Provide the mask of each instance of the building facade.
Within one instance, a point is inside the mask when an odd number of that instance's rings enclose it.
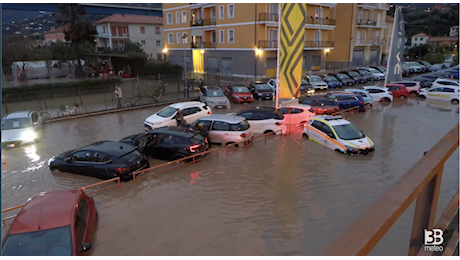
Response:
[[[457,25],[458,26],[454,26],[450,28],[450,31],[449,36],[457,36],[458,38],[459,34],[459,26]]]
[[[348,64],[352,67],[365,65],[376,64],[380,63],[382,58],[383,50],[387,40],[384,36],[387,26],[386,17],[386,13],[389,8],[388,4],[382,3],[337,3],[337,10],[335,36],[335,50],[330,52],[327,59],[329,64],[337,63]]]
[[[426,45],[429,38],[430,37],[426,34],[424,33],[420,33],[412,36],[411,41],[411,47]]]
[[[164,47],[163,30],[163,17],[155,16],[131,15],[115,14],[100,20],[95,23],[98,34],[97,37],[97,46],[114,49],[117,48],[123,48],[127,40],[139,43],[146,54],[153,59],[161,59]]]
[[[164,36],[165,40],[165,48],[169,61],[184,66],[184,61],[188,72],[228,75],[239,77],[272,77],[276,76],[278,38],[279,4],[275,3],[259,3],[255,4],[243,3],[217,3],[195,4],[163,4],[163,11],[165,22]],[[336,4],[307,4],[305,23],[303,61],[303,68],[305,72],[319,71],[325,68],[326,57],[326,50],[330,51],[334,49],[335,10]]]
[[[45,44],[49,44],[61,41],[65,42],[66,41],[65,38],[64,27],[60,27],[56,28],[51,28],[51,30],[44,33],[44,38]]]
[[[392,31],[393,27],[394,19],[392,16],[388,16],[387,14],[385,21],[387,24],[387,26],[384,31],[384,43],[382,53],[382,63],[386,65],[387,61],[389,54],[391,39],[392,35]]]

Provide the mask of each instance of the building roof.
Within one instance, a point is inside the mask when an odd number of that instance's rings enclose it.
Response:
[[[157,16],[137,15],[119,14],[115,14],[108,17],[102,19],[96,22],[96,24],[109,23],[109,22],[116,23],[137,24],[152,24],[163,25],[163,18]]]
[[[411,36],[414,37],[429,37],[427,34],[423,33],[418,33],[418,34]]]
[[[385,22],[393,22],[394,20],[394,18],[392,16],[386,15]]]
[[[456,36],[442,36],[440,37],[428,37],[430,38],[426,41],[429,42],[455,42],[459,41],[459,38]]]

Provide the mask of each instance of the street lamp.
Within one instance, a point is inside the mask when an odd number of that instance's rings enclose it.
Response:
[[[254,49],[256,57],[255,58],[255,68],[254,75],[257,80],[257,66],[258,58],[261,54],[262,51],[256,47]]]
[[[187,85],[186,67],[186,45],[185,45],[187,42],[187,33],[184,33],[182,37],[182,39],[184,46],[184,91],[186,91]]]

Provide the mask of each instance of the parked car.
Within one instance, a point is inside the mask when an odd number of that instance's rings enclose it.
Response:
[[[241,143],[248,144],[252,141],[254,136],[252,127],[244,117],[229,115],[215,114],[210,116],[206,116],[199,119],[191,124],[190,127],[195,129],[201,125],[209,129],[209,142],[222,144],[225,145],[233,143]]]
[[[341,88],[343,85],[343,83],[341,82],[336,78],[332,76],[326,75],[321,76],[321,78],[327,83],[329,88]]]
[[[347,74],[341,73],[336,73],[338,74],[334,74],[330,75],[332,76],[339,80],[343,85],[344,86],[351,86],[355,85],[355,83],[354,79],[350,78]]]
[[[374,102],[381,101],[391,102],[393,101],[393,97],[392,93],[386,88],[384,87],[370,86],[366,86],[368,87],[363,87],[363,89],[367,90],[373,99]]]
[[[454,104],[458,104],[459,102],[459,87],[453,86],[445,86],[441,87],[433,87],[429,89],[424,89],[420,91],[419,96],[428,100],[444,101],[453,103]]]
[[[369,66],[369,68],[373,68],[377,70],[381,73],[385,74],[386,75],[387,68],[384,66]]]
[[[421,89],[421,82],[417,81],[413,80],[415,81],[402,81],[392,82],[392,84],[399,84],[404,85],[408,92],[409,92],[409,96],[417,96],[419,92]]]
[[[360,70],[364,70],[368,72],[373,78],[372,80],[376,81],[379,80],[384,80],[385,78],[385,74],[381,72],[376,69],[368,67],[361,67],[357,69]]]
[[[314,110],[309,105],[297,104],[295,105],[291,105],[286,107],[282,107],[278,110],[284,115],[286,123],[292,125],[297,125],[305,123],[309,121],[315,114]]]
[[[453,62],[450,61],[442,63],[442,64],[446,65],[447,68],[451,68],[453,66]]]
[[[344,91],[353,93],[357,95],[361,95],[362,99],[364,100],[365,104],[369,104],[373,103],[373,100],[369,93],[365,90],[361,89],[345,89]]]
[[[325,114],[331,114],[337,112],[338,112],[339,108],[337,102],[323,96],[315,96],[311,97],[305,98],[299,100],[299,104],[309,105],[312,109],[316,115]]]
[[[328,88],[328,84],[324,81],[319,76],[315,75],[305,75],[304,77],[308,82],[310,84],[316,89],[320,89],[327,90]]]
[[[420,83],[420,87],[423,88],[429,88],[431,87],[433,82],[434,82],[434,79],[432,79],[424,77],[413,77],[415,78],[410,78],[407,80],[418,82]]]
[[[399,99],[407,98],[409,97],[409,93],[405,86],[401,84],[387,84],[386,87],[392,94],[393,98],[401,98]]]
[[[459,79],[459,71],[458,69],[454,70],[456,69],[453,70],[451,69],[448,69],[440,71],[447,74],[454,79]]]
[[[340,116],[328,116],[320,115],[312,118],[304,127],[302,135],[308,139],[311,139],[333,150],[347,154],[367,154],[375,150],[375,146],[371,139],[365,136],[363,132],[350,122],[344,119]]]
[[[361,96],[353,93],[344,93],[332,92],[325,95],[325,96],[337,102],[339,109],[347,109],[355,107],[359,107],[359,112],[365,112],[365,102]]]
[[[302,77],[301,81],[300,90],[300,94],[303,95],[308,95],[306,96],[314,95],[315,93],[315,88],[304,79]]]
[[[251,92],[247,87],[243,86],[227,86],[224,90],[224,92],[230,100],[234,102],[235,103],[249,103],[254,101],[254,97]]]
[[[424,76],[428,75],[433,76],[439,78],[448,78],[453,79],[453,77],[449,74],[443,71],[436,71],[438,72],[434,72],[424,75]]]
[[[459,81],[454,79],[442,78],[438,78],[433,82],[432,87],[437,87],[450,86],[454,86],[459,87]]]
[[[428,69],[429,67],[425,65],[425,64],[420,61],[416,61],[416,63],[422,66],[422,72],[424,72],[428,71]]]
[[[415,71],[415,69],[407,63],[403,62],[401,65],[403,69],[403,72],[404,74],[404,70],[405,68],[408,72],[408,74],[416,72]]]
[[[246,118],[246,119],[256,134],[264,134],[272,132],[277,134],[277,135],[286,133],[287,129],[284,115],[280,111],[275,108],[271,107],[253,107],[251,108],[245,109],[235,113],[229,114]]]
[[[272,89],[268,84],[253,84],[250,88],[250,90],[252,93],[255,99],[271,100],[274,99],[275,95],[275,93]]]
[[[73,189],[67,189],[48,192],[42,192],[28,200],[15,217],[4,238],[2,244],[2,256],[70,256],[87,255],[93,241],[96,228],[98,215],[93,198],[86,195],[84,191]]]
[[[362,84],[367,82],[366,78],[362,76],[362,75],[355,71],[351,71],[347,72],[343,71],[339,73],[341,73],[345,74],[351,78],[355,81],[355,84]]]
[[[435,72],[449,68],[444,64],[440,63],[436,64],[435,64],[430,67],[429,71],[434,72]]]
[[[135,146],[125,143],[109,141],[101,141],[84,147],[68,151],[51,158],[48,163],[50,170],[58,170],[62,172],[67,172],[82,175],[90,176],[102,179],[110,179],[118,177],[122,180],[128,180],[132,179],[132,172],[150,167],[147,157],[139,152]]]
[[[180,102],[168,106],[164,108],[158,112],[152,115],[145,119],[144,126],[144,131],[150,131],[156,128],[167,126],[177,126],[176,115],[177,117],[177,109],[180,110],[185,120],[186,124],[193,122],[199,118],[208,115],[212,113],[211,109],[205,103],[199,102]]]
[[[209,107],[212,109],[219,108],[230,108],[230,102],[223,92],[222,91],[220,87],[206,87],[203,92],[199,91],[199,97],[200,101],[204,103]]]
[[[119,142],[131,144],[144,154],[156,159],[167,160],[172,161],[191,156],[195,154],[203,152],[209,149],[208,139],[204,136],[202,136],[198,130],[185,129],[181,127],[163,127],[152,130],[146,133],[142,133],[129,136],[122,139]]]
[[[262,82],[268,84],[276,94],[277,89],[276,84],[276,79],[270,79],[266,82]]]
[[[358,73],[365,78],[366,82],[370,81],[374,81],[375,80],[373,76],[370,72],[360,69],[362,70],[352,70]]]
[[[403,66],[401,67],[402,71],[402,75],[403,77],[407,76],[411,73],[409,69],[406,67]]]
[[[8,147],[10,148],[32,143],[39,139],[43,129],[43,120],[39,113],[35,111],[29,110],[24,110],[10,113],[2,118],[2,137],[1,135],[2,143],[2,147]]]
[[[432,64],[426,61],[419,61],[419,63],[423,64],[427,69],[428,71],[429,69],[432,65]]]
[[[419,73],[423,72],[424,68],[425,67],[420,64],[412,61],[413,62],[405,62],[402,64],[407,64],[411,70],[415,73]]]

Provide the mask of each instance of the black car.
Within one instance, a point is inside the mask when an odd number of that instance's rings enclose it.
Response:
[[[90,176],[102,179],[109,179],[119,177],[123,180],[127,180],[132,179],[132,172],[150,167],[147,157],[140,152],[132,145],[120,142],[106,141],[101,141],[90,145],[63,153],[50,159],[48,163],[50,169],[77,174]]]
[[[124,143],[128,143],[135,146],[141,152],[156,159],[167,160],[171,161],[176,160],[206,151],[210,148],[206,137],[202,136],[198,130],[191,130],[184,127],[161,127],[148,132],[132,135],[121,139],[120,142]]]
[[[303,95],[313,95],[315,93],[315,89],[312,85],[308,83],[308,81],[302,78],[301,81],[300,90],[300,94]]]
[[[344,86],[351,86],[355,85],[355,83],[354,79],[350,78],[347,74],[343,73],[339,73],[335,74],[331,74],[331,76],[332,76],[339,80],[343,85]]]
[[[352,70],[356,72],[357,72],[367,80],[365,81],[374,81],[374,77],[369,71],[361,69],[356,69],[358,70]]]
[[[369,68],[373,68],[381,72],[382,73],[386,74],[386,70],[387,70],[385,66],[369,66]]]
[[[417,77],[415,78],[410,78],[409,80],[413,81],[417,81],[420,82],[421,89],[422,88],[430,88],[435,80],[427,77]]]
[[[252,86],[250,86],[250,90],[252,93],[255,99],[259,99],[270,100],[274,99],[275,93],[269,85],[265,83],[259,83],[257,84],[252,84]]]
[[[356,84],[362,84],[367,82],[365,78],[357,72],[355,71],[351,71],[347,72],[343,71],[339,73],[341,73],[345,74],[354,80]]]

